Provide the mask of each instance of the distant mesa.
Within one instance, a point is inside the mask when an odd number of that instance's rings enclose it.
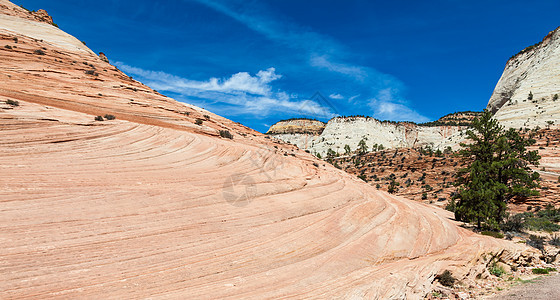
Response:
[[[341,154],[345,152],[344,148],[347,144],[352,150],[357,149],[359,143],[363,138],[370,149],[376,145],[382,145],[386,148],[404,148],[428,145],[443,150],[447,147],[456,148],[462,139],[461,132],[466,126],[470,125],[473,119],[480,114],[478,111],[454,112],[432,122],[418,124],[410,122],[381,121],[372,117],[362,116],[348,116],[336,117],[325,123],[316,120],[302,119],[293,119],[280,121],[272,126],[267,133],[277,138],[319,155],[324,156],[329,149]]]
[[[272,126],[270,128],[267,132],[267,134],[299,134],[320,135],[323,131],[327,123],[312,119],[300,118],[295,118],[293,119],[283,120],[278,122]]]

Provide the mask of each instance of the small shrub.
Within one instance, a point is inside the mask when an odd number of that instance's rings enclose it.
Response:
[[[525,220],[524,224],[525,228],[532,230],[539,231],[548,231],[546,232],[559,231],[560,229],[560,225],[556,224],[550,220],[544,217],[530,217]]]
[[[545,268],[534,268],[533,270],[532,268],[532,273],[535,274],[541,274],[539,275],[545,274],[543,275],[549,274],[549,270]]]
[[[97,74],[94,70],[88,70],[84,71],[85,74],[94,76],[98,76],[98,72]]]
[[[495,231],[484,231],[480,233],[483,235],[488,236],[489,236],[500,239],[504,238],[504,235],[502,233]]]
[[[220,136],[224,138],[233,139],[233,135],[227,130],[220,130],[219,132]]]
[[[5,45],[5,48],[9,50],[13,49],[13,47],[9,45]]]
[[[203,115],[203,116],[206,120],[210,120],[210,116],[208,115]]]
[[[37,55],[46,55],[46,54],[43,50],[39,49],[37,51],[36,49],[33,53]]]
[[[425,193],[422,193],[421,199],[424,200],[426,200],[428,196],[427,197],[427,193],[423,192]]]
[[[492,275],[499,277],[506,273],[502,266],[498,266],[498,265],[494,263],[490,268],[489,271]]]
[[[508,217],[505,223],[501,225],[501,229],[504,231],[517,232],[523,232],[524,227],[523,220],[523,214],[516,214],[516,215]]]
[[[195,124],[198,125],[202,125],[203,124],[203,120],[198,118],[195,120]]]
[[[313,166],[314,166],[318,168],[319,166],[319,164],[315,162],[314,161]]]
[[[103,117],[108,120],[113,120],[117,118],[113,115],[107,114]]]
[[[104,121],[104,118],[101,116],[96,116],[95,119],[95,121]]]
[[[529,241],[526,243],[533,247],[542,251],[544,250],[544,238],[539,236],[534,235],[530,235],[529,237]]]
[[[560,236],[556,235],[552,236],[549,242],[549,244],[555,246],[560,247]]]
[[[5,103],[11,106],[19,106],[19,102],[14,100],[9,99],[5,101]]]
[[[456,203],[454,199],[451,199],[446,206],[445,209],[452,212],[455,212],[456,207]]]
[[[450,271],[449,270],[445,270],[442,274],[437,275],[436,278],[441,284],[447,287],[453,287],[456,280],[452,275]]]

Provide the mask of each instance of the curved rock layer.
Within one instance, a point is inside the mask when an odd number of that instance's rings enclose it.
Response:
[[[61,33],[54,26],[43,32],[43,42],[18,31],[19,27],[8,28],[13,21],[0,18],[0,207],[0,299],[47,298],[190,298],[194,299],[285,298],[416,298],[427,294],[435,274],[448,267],[457,277],[467,274],[480,254],[506,248],[517,251],[521,246],[472,234],[452,223],[449,213],[382,192],[294,147],[268,138],[243,126],[195,107],[179,103],[163,96],[131,79],[89,51],[76,50],[70,40],[60,41]],[[115,115],[117,120],[94,122],[94,116]],[[233,139],[219,137],[218,129],[231,131]],[[45,55],[34,53],[41,48]]]

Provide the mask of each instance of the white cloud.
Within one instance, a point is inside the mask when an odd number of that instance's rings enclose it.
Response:
[[[339,100],[341,100],[345,98],[340,94],[332,94],[328,96],[332,99]]]
[[[351,96],[348,100],[349,103],[351,103],[356,99],[362,95],[359,94],[357,95]]]
[[[409,121],[420,123],[429,121],[429,119],[405,105],[404,101],[400,100],[397,91],[387,88],[379,91],[376,97],[370,100],[369,106],[373,111],[373,116],[380,120]]]
[[[201,99],[207,104],[218,104],[217,109],[221,109],[231,115],[245,115],[266,116],[270,114],[285,113],[302,114],[319,118],[329,118],[335,116],[329,109],[314,101],[298,99],[296,95],[290,95],[282,91],[274,91],[270,83],[281,78],[281,74],[276,74],[274,68],[260,71],[254,76],[246,72],[240,72],[232,75],[228,78],[211,78],[205,81],[191,80],[159,71],[152,71],[130,66],[120,62],[115,62],[116,66],[126,73],[137,76],[147,85],[157,90],[171,92],[179,94],[190,103]]]
[[[211,78],[207,81],[195,81],[182,78],[162,72],[149,71],[130,66],[116,61],[115,65],[125,72],[137,75],[156,83],[158,85],[158,89],[172,91],[180,93],[186,89],[192,89],[210,91],[223,92],[228,93],[241,92],[264,96],[271,94],[271,88],[268,84],[273,81],[281,78],[282,76],[275,73],[275,68],[271,68],[259,71],[255,77],[246,72],[241,72],[234,74],[228,79]]]
[[[364,68],[347,64],[335,62],[331,59],[325,56],[315,56],[315,55],[310,58],[310,61],[312,66],[326,69],[330,71],[346,75],[353,77],[359,80],[363,80],[367,77],[367,73]]]

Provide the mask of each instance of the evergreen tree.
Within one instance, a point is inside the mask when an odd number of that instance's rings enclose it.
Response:
[[[350,155],[351,154],[351,150],[349,145],[346,144],[344,147],[344,148],[346,155]]]
[[[467,160],[472,160],[471,164],[467,167],[458,171],[457,176],[457,185],[459,186],[456,197],[460,201],[456,203],[455,216],[457,220],[475,223],[479,229],[484,226],[490,229],[498,229],[506,215],[507,205],[513,197],[527,197],[539,194],[534,188],[538,187],[539,173],[530,171],[529,164],[537,165],[540,158],[537,151],[527,151],[527,147],[535,143],[535,139],[522,137],[515,129],[506,130],[494,119],[489,111],[485,110],[481,116],[473,120],[471,127],[466,133],[470,142],[462,145],[463,149],[458,153]]]
[[[365,154],[367,152],[368,148],[364,139],[362,139],[358,144],[358,149],[360,154]]]

